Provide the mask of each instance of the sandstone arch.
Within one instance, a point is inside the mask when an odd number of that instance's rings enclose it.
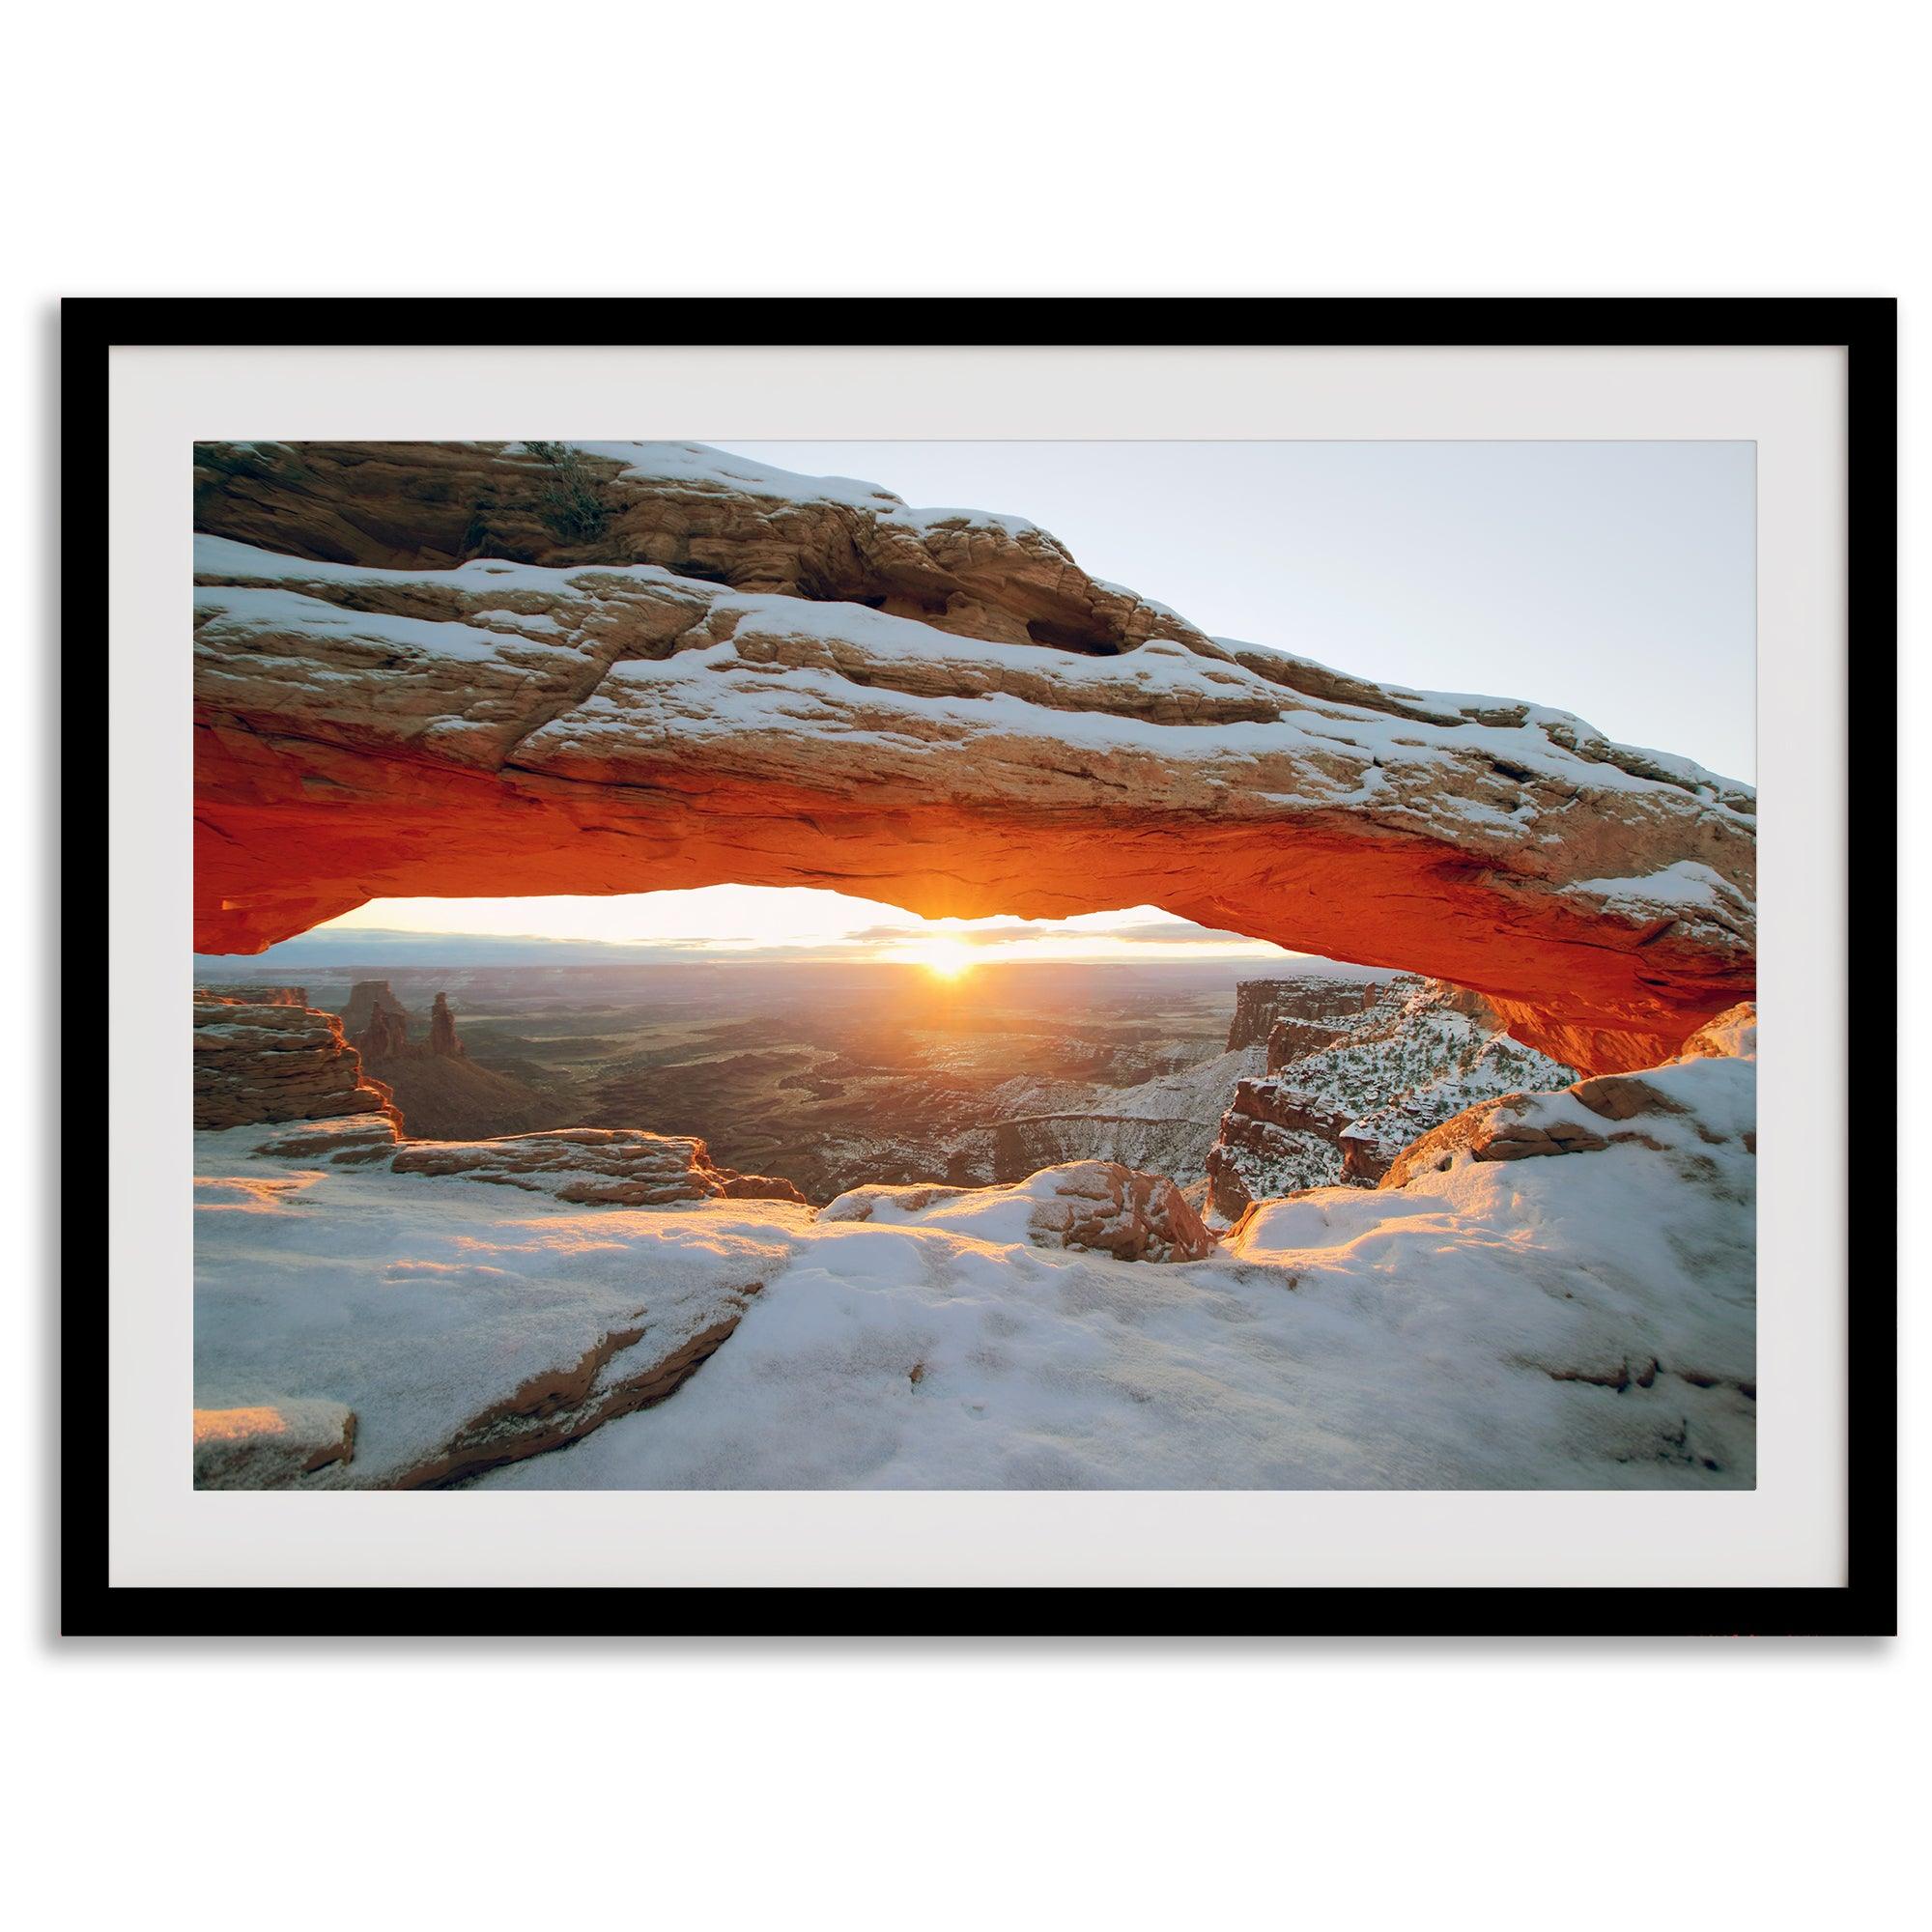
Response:
[[[685,445],[210,445],[198,450],[195,644],[197,948],[249,952],[378,896],[624,893],[725,882],[835,888],[935,915],[1058,917],[1143,902],[1304,951],[1442,977],[1489,996],[1523,1040],[1590,1072],[1652,1064],[1754,987],[1754,795],[1685,761],[1615,745],[1561,711],[1379,687],[1283,653],[1210,639],[1162,607],[1088,577],[1048,534],[1014,519],[915,511],[873,486],[785,477]]]

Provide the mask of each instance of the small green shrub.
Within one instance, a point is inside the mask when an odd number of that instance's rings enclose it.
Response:
[[[547,466],[549,473],[537,506],[538,516],[556,537],[565,542],[584,543],[602,536],[609,526],[610,513],[578,451],[562,442],[526,440],[524,447]]]

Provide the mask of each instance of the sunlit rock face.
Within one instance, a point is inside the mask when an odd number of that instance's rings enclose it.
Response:
[[[305,988],[299,986],[243,983],[223,985],[210,985],[197,989],[212,999],[243,1005],[261,1005],[306,1008],[310,1005]]]
[[[940,1186],[869,1186],[847,1191],[819,1211],[825,1223],[874,1222],[884,1225],[948,1227],[981,1237],[1024,1239],[1037,1246],[1075,1249],[1132,1262],[1176,1263],[1200,1261],[1212,1252],[1216,1239],[1171,1179],[1102,1160],[1081,1160],[1045,1168],[1011,1186],[970,1189]]]
[[[873,485],[787,477],[691,445],[203,445],[196,475],[197,948],[249,952],[378,896],[621,893],[728,882],[840,889],[929,915],[1059,917],[1143,903],[1304,952],[1434,975],[1488,995],[1518,1039],[1586,1072],[1653,1064],[1754,987],[1754,794],[1680,759],[1614,745],[1574,717],[1527,703],[1445,696],[1371,684],[1286,653],[1210,639],[1163,607],[1088,577],[1050,535],[1015,518],[915,511]]]
[[[1236,1008],[1227,1041],[1230,1052],[1258,1045],[1267,1049],[1267,1071],[1275,1071],[1289,1060],[1331,1044],[1360,1023],[1363,1013],[1374,1006],[1387,981],[1340,980],[1330,973],[1283,974],[1242,982],[1236,987]]]

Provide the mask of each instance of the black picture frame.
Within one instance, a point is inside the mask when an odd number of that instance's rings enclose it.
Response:
[[[1845,922],[1857,937],[1865,1012],[1896,1005],[1895,819],[1870,801],[1896,787],[1897,303],[1889,298],[88,298],[65,302],[61,318],[61,434],[66,453],[105,445],[108,351],[119,346],[429,347],[865,345],[1166,347],[1840,347],[1846,352],[1847,643],[1861,681],[1855,764],[1864,801],[1848,852]],[[99,1287],[78,1266],[63,1303],[59,1615],[64,1635],[714,1635],[722,1629],[816,1634],[1043,1635],[1093,1630],[1154,1636],[1890,1634],[1897,1631],[1897,1178],[1865,1174],[1847,1239],[1847,1578],[1835,1587],[999,1587],[905,1590],[858,1587],[111,1587],[107,1580],[108,1442],[98,1418]],[[62,480],[64,639],[77,665],[96,661],[83,637],[100,604],[100,481],[97,465],[67,460]],[[62,1251],[85,1256],[99,1222],[99,1151],[85,1123],[70,1115],[63,1137]],[[62,813],[79,827],[98,807],[93,718],[64,709]],[[1891,1070],[1878,1055],[1845,1052],[1851,1115],[1891,1110]]]

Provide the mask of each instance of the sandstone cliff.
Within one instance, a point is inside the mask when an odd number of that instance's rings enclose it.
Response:
[[[687,445],[207,445],[200,453],[196,570],[197,945],[253,951],[377,895],[634,891],[731,881],[843,888],[931,914],[1062,916],[1143,902],[1312,952],[1435,974],[1493,999],[1519,1039],[1598,1071],[1654,1062],[1754,985],[1754,795],[1683,760],[1613,744],[1572,716],[1525,702],[1445,696],[1371,684],[1288,653],[1208,638],[1171,611],[1088,577],[1048,534],[1016,519],[915,511],[875,487],[781,476]]]
[[[354,982],[342,1017],[345,1032],[352,1040],[358,1042],[376,1029],[374,1037],[384,1043],[406,1041],[412,1021],[411,1015],[394,994],[387,980]]]
[[[365,1075],[359,1056],[344,1039],[341,1022],[333,1015],[286,1003],[245,1005],[200,991],[193,1002],[194,1050],[193,1118],[196,1128],[223,1128],[254,1122],[374,1115],[396,1118],[389,1089]]]
[[[1236,987],[1236,1009],[1226,1043],[1230,1052],[1260,1044],[1269,1048],[1271,1072],[1289,1058],[1318,1050],[1346,1035],[1374,1005],[1386,980],[1339,978],[1332,972],[1306,971],[1243,981]]]
[[[285,1122],[274,1134],[254,1136],[251,1149],[258,1156],[367,1165],[378,1159],[397,1173],[465,1178],[544,1193],[569,1203],[636,1207],[709,1198],[756,1198],[804,1203],[792,1182],[718,1166],[702,1140],[630,1129],[581,1127],[480,1139],[403,1138],[409,1116],[398,1111],[387,1084],[368,1078],[336,1015],[284,1005],[244,1006],[198,992],[195,999],[195,1126],[204,1130]],[[422,1057],[397,1062],[402,1068],[453,1060],[462,1074],[483,1074],[458,1056],[423,1050]],[[385,1014],[376,1003],[370,1024],[380,1027]],[[439,994],[438,1009],[453,1034],[446,1007]]]
[[[1522,1045],[1504,1031],[1499,1013],[1468,991],[1400,976],[1369,989],[1373,1000],[1345,1030],[1305,1051],[1308,1023],[1293,1017],[1276,1020],[1270,1030],[1265,1074],[1238,1081],[1207,1163],[1210,1203],[1217,1216],[1234,1221],[1255,1202],[1339,1182],[1373,1186],[1406,1143],[1490,1095],[1548,1087],[1573,1077],[1574,1069]]]

